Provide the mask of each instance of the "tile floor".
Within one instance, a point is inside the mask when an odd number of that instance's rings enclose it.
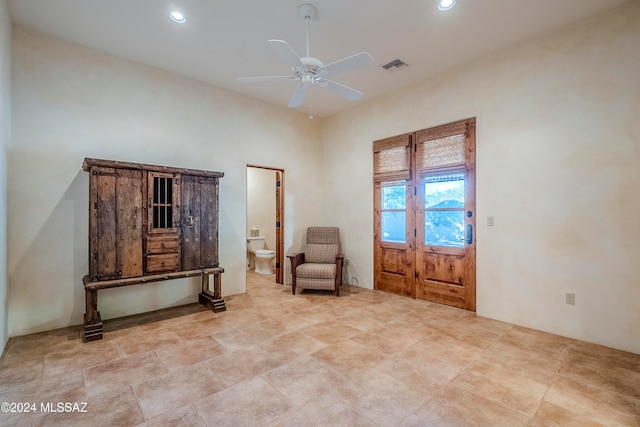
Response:
[[[227,313],[213,313],[196,304],[107,322],[104,340],[85,344],[80,340],[78,327],[10,339],[0,366],[0,401],[37,404],[34,413],[0,413],[0,425],[17,426],[311,426],[315,425],[354,426],[640,426],[640,356],[479,317],[465,311],[345,285],[338,299],[324,292],[308,292],[292,296],[289,288],[274,284],[273,278],[249,273],[248,294],[226,297]],[[86,412],[48,412],[40,405],[86,401]]]

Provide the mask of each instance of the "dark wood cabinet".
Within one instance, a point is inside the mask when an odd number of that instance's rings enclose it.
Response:
[[[82,168],[90,173],[89,186],[89,274],[83,278],[86,294],[85,330],[83,336],[85,341],[101,339],[103,331],[101,318],[97,306],[97,290],[193,276],[202,276],[202,291],[198,300],[213,311],[221,311],[225,309],[220,290],[222,268],[218,261],[219,180],[225,174],[217,172],[86,158]],[[214,290],[209,290],[209,275],[214,275]]]

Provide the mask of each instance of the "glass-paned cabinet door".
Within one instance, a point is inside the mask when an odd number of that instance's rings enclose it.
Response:
[[[177,205],[179,198],[179,176],[172,174],[153,172],[149,172],[148,179],[148,233],[168,233],[177,232],[179,221],[179,209]]]

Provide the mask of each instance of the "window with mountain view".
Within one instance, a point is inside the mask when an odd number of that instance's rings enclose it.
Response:
[[[425,202],[424,223],[425,230],[424,237],[426,245],[447,246],[464,247],[464,226],[465,222],[464,215],[464,173],[426,177],[424,185],[424,198]]]

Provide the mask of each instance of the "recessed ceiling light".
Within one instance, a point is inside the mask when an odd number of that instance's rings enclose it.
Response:
[[[438,9],[442,11],[445,11],[450,9],[454,7],[456,3],[456,0],[439,0],[438,3]]]
[[[178,11],[173,11],[169,13],[169,15],[170,19],[178,23],[184,23],[186,22],[186,18],[184,14]]]

